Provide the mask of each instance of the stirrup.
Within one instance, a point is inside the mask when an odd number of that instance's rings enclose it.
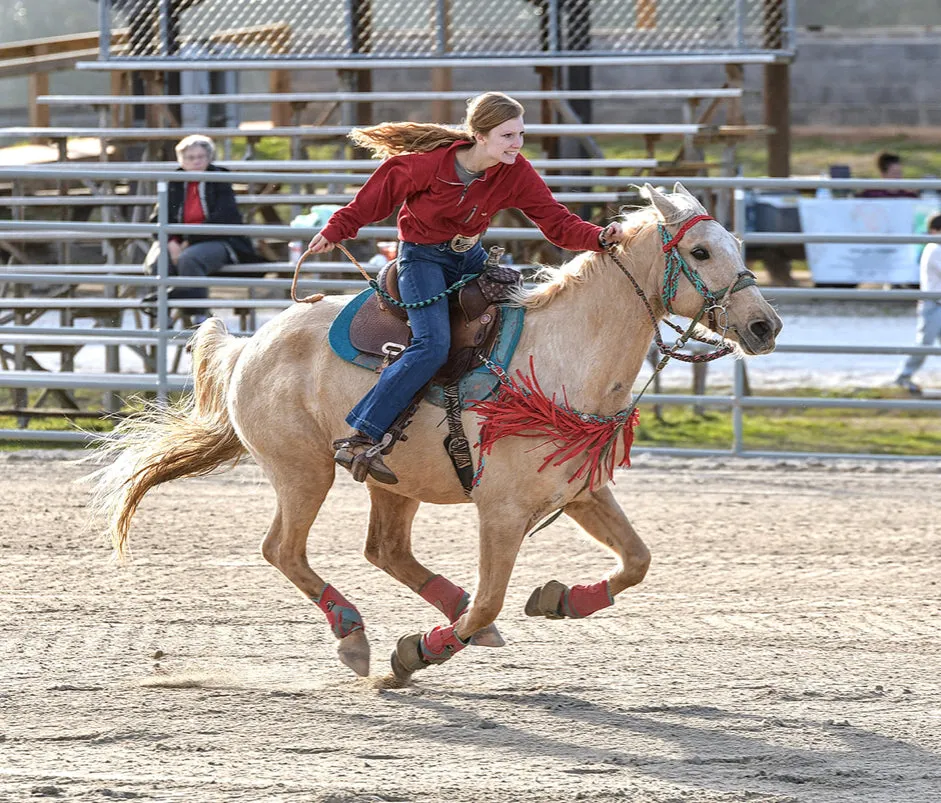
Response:
[[[358,433],[333,441],[333,448],[336,449],[334,459],[336,463],[350,471],[355,481],[363,482],[368,475],[378,482],[385,484],[398,484],[398,478],[384,463],[380,454],[385,450],[387,454],[392,442],[392,434],[386,433],[378,443],[368,435]]]

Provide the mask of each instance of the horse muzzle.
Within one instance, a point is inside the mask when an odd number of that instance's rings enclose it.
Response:
[[[781,320],[777,314],[771,311],[770,315],[764,315],[751,319],[743,326],[736,326],[735,330],[739,344],[747,355],[759,355],[771,353],[775,349],[776,339],[781,330],[783,325]]]

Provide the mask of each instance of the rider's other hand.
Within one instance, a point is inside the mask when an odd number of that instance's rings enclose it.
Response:
[[[315,254],[329,252],[334,246],[334,244],[328,241],[319,233],[313,237],[308,246],[310,252]]]
[[[612,245],[617,244],[624,238],[624,231],[620,223],[616,222],[612,222],[603,229],[601,237],[603,243],[606,247]]]

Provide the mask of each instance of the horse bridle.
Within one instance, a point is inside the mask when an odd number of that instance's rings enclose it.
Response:
[[[608,247],[608,254],[623,273],[628,277],[645,306],[654,326],[654,339],[665,358],[661,365],[672,357],[686,362],[707,362],[732,353],[733,348],[723,343],[722,338],[728,327],[727,303],[733,293],[757,284],[755,275],[747,269],[740,270],[731,284],[717,291],[712,291],[697,271],[689,265],[679,252],[678,245],[688,230],[699,221],[716,219],[708,214],[700,214],[687,219],[672,237],[664,224],[657,223],[665,264],[661,300],[667,313],[674,314],[672,303],[678,291],[680,277],[685,276],[703,299],[703,304],[685,331],[666,319],[665,323],[681,335],[672,346],[667,346],[660,337],[659,320],[642,288],[617,255],[615,244]],[[684,355],[679,352],[690,338],[714,347],[715,351],[704,355]],[[718,340],[694,334],[694,330],[704,315],[709,322],[710,328],[721,333]]]

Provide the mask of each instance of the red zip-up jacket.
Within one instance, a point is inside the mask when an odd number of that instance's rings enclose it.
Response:
[[[455,163],[457,149],[468,146],[468,142],[460,140],[429,152],[394,156],[381,163],[349,204],[334,213],[321,233],[328,242],[335,243],[354,237],[361,227],[388,217],[401,204],[397,222],[400,240],[422,244],[435,244],[447,241],[457,234],[472,236],[484,232],[497,211],[516,207],[533,221],[552,243],[569,250],[603,250],[599,242],[601,228],[583,220],[554,199],[548,187],[529,162],[519,154],[513,164],[501,163],[489,168],[466,187],[457,177]]]

